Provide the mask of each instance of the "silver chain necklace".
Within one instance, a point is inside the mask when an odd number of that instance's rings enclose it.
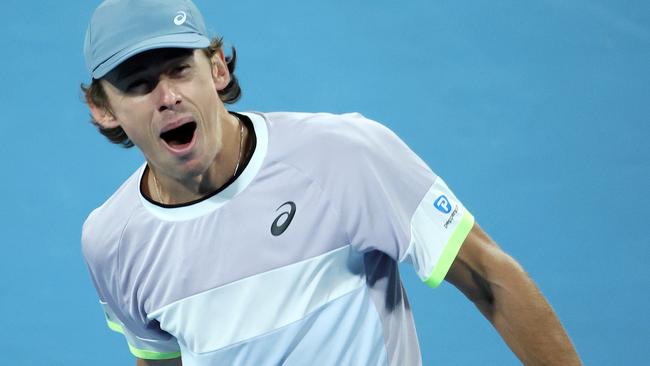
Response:
[[[243,144],[243,132],[244,128],[243,124],[239,118],[235,116],[239,123],[240,129],[240,133],[239,152],[238,159],[232,177],[233,178],[235,177],[239,169],[240,164],[242,156]],[[156,191],[158,202],[163,203],[160,187],[157,179],[155,174],[150,170],[153,178],[154,184]]]

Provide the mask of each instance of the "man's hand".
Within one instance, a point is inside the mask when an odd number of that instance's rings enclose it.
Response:
[[[516,261],[501,250],[476,223],[462,246],[445,279],[454,285],[470,299],[493,325],[511,349],[525,365],[560,365],[564,366],[581,365],[581,361],[563,327],[549,304],[524,270]]]
[[[166,360],[148,360],[137,358],[136,366],[182,366],[181,358],[172,359]]]

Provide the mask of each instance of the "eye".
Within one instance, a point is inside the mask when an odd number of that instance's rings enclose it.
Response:
[[[128,84],[125,91],[130,94],[144,94],[148,93],[151,89],[151,85],[150,84],[147,80],[143,79],[138,79]]]
[[[187,64],[183,64],[173,67],[170,71],[170,75],[173,76],[182,76],[189,70],[190,66]]]

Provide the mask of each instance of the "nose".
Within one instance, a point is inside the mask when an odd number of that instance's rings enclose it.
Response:
[[[174,110],[177,106],[181,104],[182,100],[181,94],[178,91],[174,82],[166,78],[161,78],[161,79],[156,87],[156,93],[158,100],[158,111],[162,112],[166,110]]]

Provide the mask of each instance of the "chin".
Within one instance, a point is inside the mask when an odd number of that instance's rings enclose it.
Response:
[[[187,162],[181,166],[178,172],[182,177],[191,179],[197,177],[199,177],[207,173],[210,167],[210,162],[195,161],[197,162]]]

